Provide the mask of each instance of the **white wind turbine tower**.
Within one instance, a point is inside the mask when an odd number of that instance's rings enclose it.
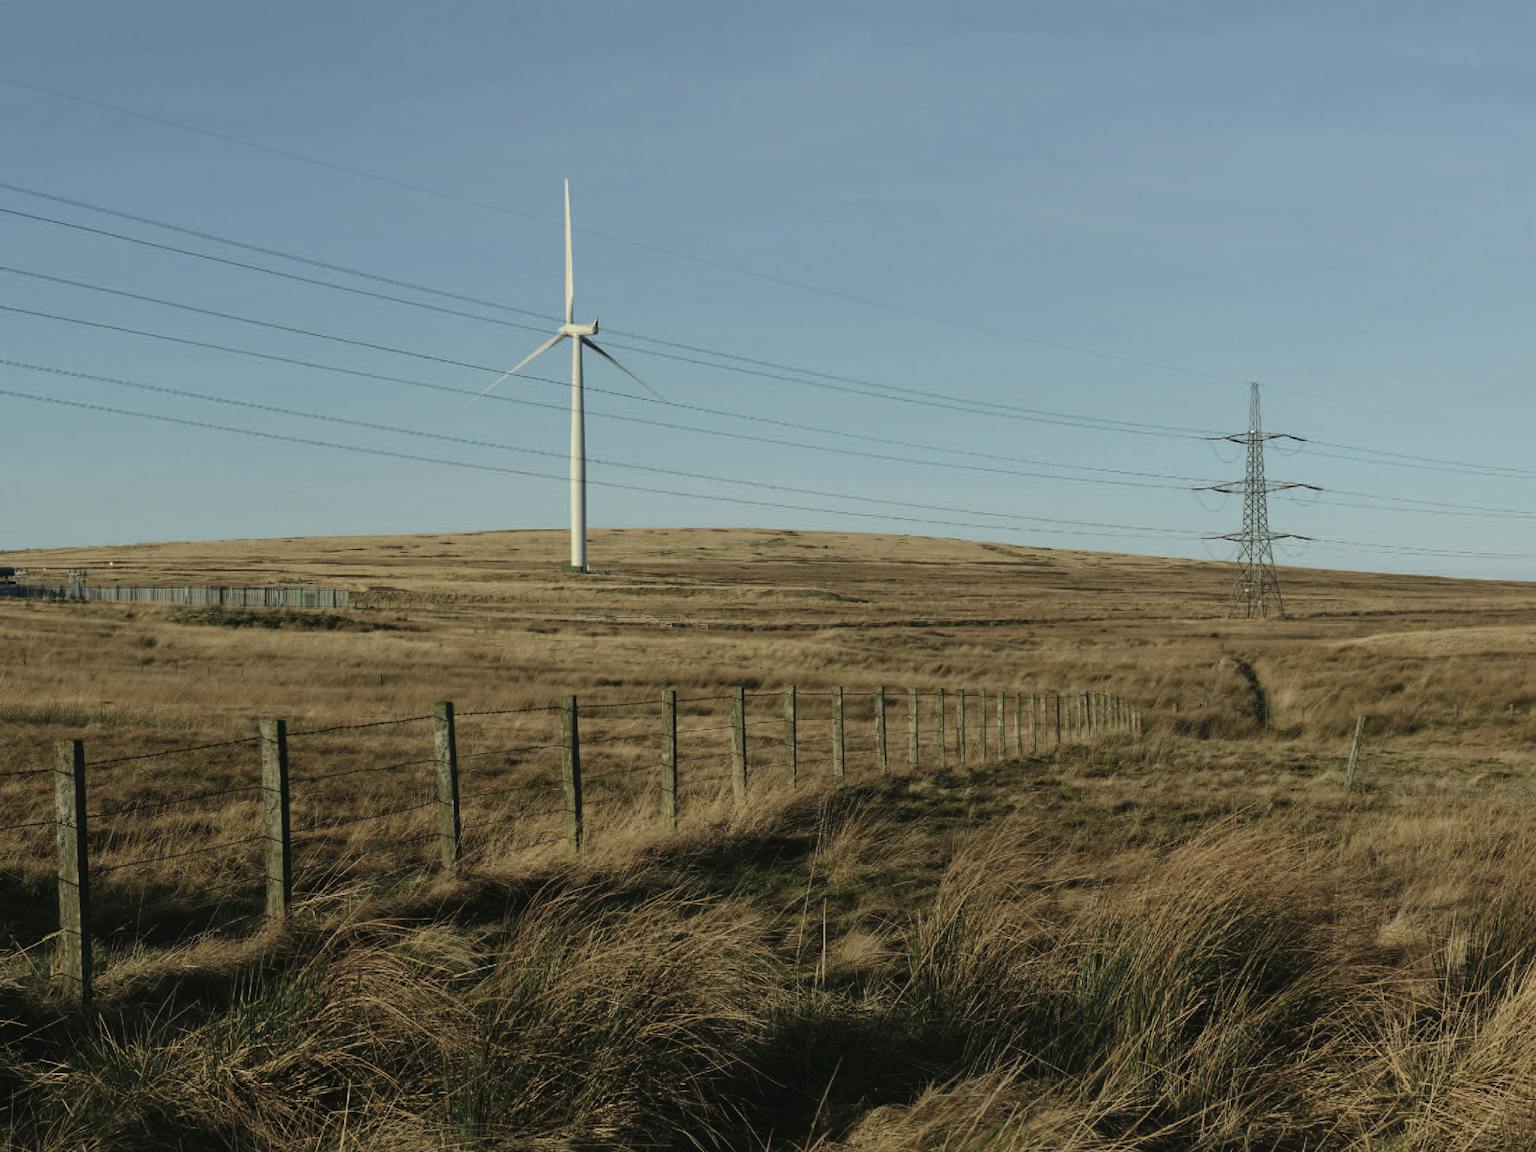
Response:
[[[569,182],[565,180],[565,322],[557,329],[556,334],[479,393],[474,399],[483,396],[568,337],[572,343],[571,422],[570,431],[570,571],[587,572],[585,445],[583,382],[583,348],[589,348],[654,394],[655,390],[619,362],[591,338],[600,330],[596,319],[589,324],[577,324],[573,319],[574,304],[572,237]]]

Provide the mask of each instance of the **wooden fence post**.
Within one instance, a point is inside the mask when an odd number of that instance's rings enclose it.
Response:
[[[284,920],[289,910],[292,894],[291,864],[292,856],[290,813],[289,765],[285,719],[262,719],[259,725],[262,754],[262,776],[266,870],[266,918],[274,922]]]
[[[956,764],[962,766],[966,763],[967,751],[966,700],[967,692],[960,688],[957,692],[956,719]]]
[[[845,777],[845,737],[844,714],[844,692],[841,685],[833,688],[833,762],[834,778],[840,781]]]
[[[881,774],[887,774],[889,769],[887,738],[885,687],[881,686],[875,690],[875,726],[877,765]]]
[[[797,727],[797,689],[793,686],[786,688],[785,701],[785,739],[786,759],[790,786],[795,786],[797,782],[798,768]]]
[[[1063,732],[1062,727],[1062,702],[1060,692],[1053,690],[1052,694],[1054,705],[1054,720],[1055,742],[1056,749],[1059,751],[1062,741]]]
[[[1346,771],[1346,791],[1352,790],[1354,784],[1366,718],[1362,713],[1357,719]]]
[[[1014,746],[1015,758],[1022,759],[1024,755],[1023,719],[1022,715],[1023,705],[1023,694],[1016,692],[1014,696]]]
[[[920,753],[919,738],[919,696],[917,687],[908,687],[908,748],[909,768],[914,774],[919,768]]]
[[[1007,754],[1005,712],[1007,696],[1006,692],[1000,690],[994,692],[996,719],[997,754],[1000,760],[1006,758]]]
[[[1043,720],[1043,696],[1031,692],[1029,696],[1028,713],[1028,729],[1030,754],[1034,756],[1039,754],[1039,730]]]
[[[435,705],[433,715],[436,768],[435,780],[438,835],[441,868],[450,871],[457,871],[462,857],[460,796],[454,708],[452,702],[444,701]]]
[[[576,695],[566,695],[562,709],[562,777],[565,805],[567,843],[573,854],[580,854],[584,836],[578,702]]]
[[[661,796],[663,817],[669,829],[675,831],[678,825],[677,689],[665,689],[662,699],[663,709],[663,730]]]
[[[84,1009],[90,1006],[92,998],[91,911],[84,743],[80,740],[58,740],[55,746],[55,813],[58,877],[59,932],[53,966],[63,985],[64,996]]]
[[[985,761],[987,754],[987,734],[988,726],[986,702],[987,696],[984,688],[977,691],[977,727],[979,731],[979,740],[978,757],[981,761]]]
[[[732,783],[734,800],[738,805],[743,804],[746,798],[748,766],[747,761],[746,726],[746,686],[737,686],[733,689],[731,722],[732,742]]]
[[[946,693],[942,687],[937,690],[935,707],[938,744],[938,767],[941,772],[947,769],[947,738]]]

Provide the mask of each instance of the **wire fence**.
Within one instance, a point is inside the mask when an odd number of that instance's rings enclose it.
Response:
[[[688,812],[712,812],[719,803],[743,804],[764,788],[820,777],[950,768],[1116,734],[1139,736],[1140,714],[1116,697],[1070,693],[785,689],[587,701],[456,712],[448,702],[425,714],[290,729],[280,720],[262,720],[255,735],[90,757],[82,740],[9,750],[0,782],[0,891],[16,895],[0,906],[0,962],[54,938],[65,990],[89,998],[91,937],[140,937],[161,921],[220,931],[286,919],[301,900],[344,893],[360,882],[423,880],[464,869],[517,866],[532,854],[578,854],[639,829],[667,832]]]

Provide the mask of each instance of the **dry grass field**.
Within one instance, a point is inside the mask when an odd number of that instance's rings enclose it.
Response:
[[[597,532],[592,576],[561,575],[557,532],[174,544],[0,556],[30,570],[88,567],[95,583],[299,583],[353,588],[349,611],[280,613],[0,601],[0,773],[47,767],[53,739],[84,738],[91,774],[100,981],[92,1015],[62,1014],[48,980],[54,897],[48,775],[0,775],[0,826],[45,821],[0,835],[0,1139],[24,1149],[279,1148],[1148,1149],[1476,1150],[1536,1147],[1536,758],[1532,757],[1536,587],[1302,570],[1282,573],[1295,619],[1259,624],[1221,618],[1230,570],[1218,565],[903,537],[733,530]],[[1146,735],[937,765],[929,715],[920,769],[905,765],[906,688],[1113,692],[1144,709]],[[282,931],[260,927],[259,793],[255,718],[291,721],[299,910]],[[460,877],[434,875],[422,843],[431,704],[449,698],[459,707],[467,862]],[[569,691],[587,704],[590,848],[576,861],[558,844],[551,703]],[[656,820],[657,700],[667,686],[683,695],[683,826],[669,835]],[[730,804],[723,693],[738,683],[751,690],[754,777],[748,805]],[[784,779],[778,699],[790,683],[804,691],[799,786]],[[826,689],[850,692],[849,779],[830,781]],[[873,772],[869,691],[893,693],[893,772]],[[1346,792],[1341,765],[1356,714],[1369,717],[1359,783]]]

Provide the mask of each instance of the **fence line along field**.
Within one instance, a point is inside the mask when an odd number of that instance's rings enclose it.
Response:
[[[1230,571],[1217,565],[916,538],[737,530],[596,532],[592,576],[562,575],[563,533],[530,533],[156,545],[6,556],[31,575],[85,568],[89,584],[340,588],[351,593],[347,610],[0,600],[0,899],[6,939],[0,973],[0,1133],[21,1148],[508,1147],[1235,1149],[1515,1149],[1536,1137],[1536,1050],[1525,1036],[1536,943],[1531,739],[1536,600],[1527,584],[1286,571],[1289,621],[1223,620]],[[87,906],[72,973],[59,893],[84,876]],[[81,975],[96,982],[90,1011],[71,1006]]]
[[[0,826],[9,891],[0,927],[25,952],[53,939],[53,967],[68,1000],[89,1005],[102,952],[96,924],[139,941],[158,930],[148,896],[172,887],[191,859],[199,882],[181,896],[176,923],[189,913],[218,928],[286,923],[298,898],[321,896],[337,888],[339,857],[379,880],[512,861],[559,843],[575,857],[603,839],[644,825],[675,834],[685,815],[715,816],[724,801],[741,810],[756,796],[819,781],[841,785],[851,773],[889,775],[891,760],[886,692],[748,692],[738,685],[728,696],[684,697],[669,689],[660,700],[605,700],[460,713],[447,701],[422,716],[291,732],[283,719],[262,720],[256,738],[187,746],[89,764],[84,740],[58,741],[52,768],[9,769],[9,777],[52,786],[26,818]],[[931,692],[905,692],[906,769],[911,774],[985,762],[993,724],[992,757],[1017,759],[1139,732],[1139,717],[1127,702],[1100,694]],[[180,757],[196,762],[218,752],[246,754],[246,782],[188,789],[185,771],[170,788],[135,775],[135,768]],[[315,759],[327,736],[367,747],[390,733],[390,754],[362,767],[292,772],[292,752],[298,740]],[[47,865],[44,839],[57,848],[57,932],[29,940],[24,925],[46,923],[46,911],[26,904]],[[358,797],[334,783],[384,773],[394,776],[397,796]],[[212,839],[181,823],[154,819],[190,807],[218,822]],[[404,742],[429,720],[432,750]],[[260,806],[259,822],[242,810],[241,800]],[[303,849],[305,867],[295,881],[295,852]],[[815,716],[818,698],[830,704],[830,716]]]

